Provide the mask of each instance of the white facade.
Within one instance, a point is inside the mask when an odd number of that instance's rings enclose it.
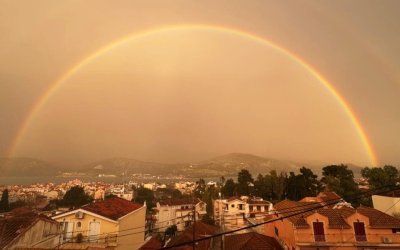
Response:
[[[163,232],[171,225],[176,225],[178,230],[178,231],[182,231],[189,225],[190,225],[193,219],[193,206],[195,205],[196,220],[201,220],[202,216],[206,214],[206,208],[207,204],[197,199],[195,202],[183,202],[180,200],[171,200],[168,204],[161,202],[157,202],[157,205],[154,209],[156,222],[155,227],[158,231]]]

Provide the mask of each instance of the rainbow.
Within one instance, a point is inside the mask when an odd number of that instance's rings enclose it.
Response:
[[[84,58],[63,74],[40,96],[28,114],[18,130],[10,148],[9,156],[14,156],[18,147],[26,133],[31,123],[50,97],[72,76],[85,66],[97,58],[104,53],[109,51],[121,45],[143,37],[157,33],[165,33],[174,31],[191,30],[200,30],[218,32],[239,36],[270,47],[286,56],[295,62],[299,64],[306,70],[312,74],[331,94],[337,101],[344,110],[350,120],[360,139],[369,158],[370,163],[374,166],[378,166],[378,159],[368,138],[360,122],[346,101],[336,90],[331,83],[324,78],[318,71],[298,56],[286,49],[260,36],[237,29],[220,26],[204,24],[188,24],[180,25],[164,26],[150,29],[128,35],[118,39],[110,43]]]

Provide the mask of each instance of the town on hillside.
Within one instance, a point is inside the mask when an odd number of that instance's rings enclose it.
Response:
[[[143,250],[166,249],[188,249],[207,250],[215,249],[244,250],[248,249],[287,250],[341,250],[400,249],[400,174],[396,167],[388,166],[362,169],[362,178],[355,179],[352,171],[345,165],[331,165],[322,168],[322,176],[318,176],[310,169],[303,167],[297,172],[290,173],[273,171],[267,174],[254,176],[246,169],[239,170],[236,178],[226,179],[222,177],[217,181],[198,180],[194,182],[182,181],[165,184],[154,182],[128,182],[117,184],[98,182],[86,182],[76,179],[61,184],[39,183],[26,186],[16,185],[0,186],[0,249],[139,249]]]

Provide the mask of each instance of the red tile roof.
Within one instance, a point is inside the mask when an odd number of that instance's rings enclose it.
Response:
[[[264,235],[254,232],[249,232],[249,233],[229,235],[225,236],[225,249],[234,250],[284,250],[275,238]]]
[[[218,228],[215,226],[209,225],[199,221],[200,222],[196,222],[195,229],[195,239],[199,239],[203,237],[212,235],[216,233]],[[173,238],[172,239],[168,244],[168,246],[176,245],[190,241],[192,241],[193,237],[193,226],[187,228],[182,234]],[[211,240],[207,239],[209,240],[204,240],[197,243],[196,245],[196,249],[201,250],[208,250],[211,244]],[[184,245],[186,246],[172,248],[178,250],[190,249],[193,247],[190,245]]]
[[[24,233],[39,220],[44,220],[57,224],[59,223],[47,217],[42,215],[38,215],[31,212],[29,213],[17,214],[13,216],[5,218],[0,220],[0,249],[2,249],[9,244],[15,239]]]
[[[162,246],[161,242],[155,237],[153,237],[148,241],[143,245],[143,246],[138,249],[140,250],[156,250],[161,248]]]
[[[371,227],[374,228],[400,228],[400,220],[387,214],[375,209],[371,208],[363,207],[361,207],[356,209],[357,212],[366,216],[369,218],[369,222]]]
[[[94,213],[113,220],[117,220],[122,217],[144,206],[142,204],[134,203],[118,197],[113,197],[99,202],[95,202],[81,207],[81,209]]]
[[[373,208],[361,207],[356,209],[347,207],[338,208],[326,207],[322,208],[318,207],[318,203],[309,203],[309,207],[304,205],[308,203],[301,202],[297,202],[288,200],[285,200],[278,203],[274,206],[280,216],[286,216],[294,214],[300,212],[304,209],[307,210],[316,205],[315,210],[307,212],[287,218],[291,222],[298,228],[305,228],[309,227],[305,219],[307,217],[312,214],[316,212],[328,218],[330,228],[351,228],[352,225],[350,225],[346,222],[346,218],[352,215],[357,212],[369,218],[369,223],[370,227],[377,228],[400,228],[400,219],[398,219]]]

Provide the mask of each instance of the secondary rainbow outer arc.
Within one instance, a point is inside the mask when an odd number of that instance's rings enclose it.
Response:
[[[342,107],[353,125],[363,145],[371,163],[374,167],[378,165],[378,159],[368,138],[358,119],[346,101],[336,90],[329,81],[328,81],[314,68],[298,56],[286,49],[266,39],[254,34],[237,29],[221,26],[198,24],[192,24],[188,25],[179,25],[165,26],[156,28],[152,28],[141,32],[130,34],[112,42],[101,48],[83,59],[68,70],[53,84],[43,93],[28,114],[17,133],[15,138],[13,141],[9,155],[14,156],[16,151],[30,124],[49,98],[55,93],[60,86],[83,67],[102,54],[118,46],[136,39],[142,38],[149,35],[159,33],[184,30],[200,30],[220,32],[240,36],[270,47],[280,52],[292,60],[296,62],[309,72],[329,91]]]

